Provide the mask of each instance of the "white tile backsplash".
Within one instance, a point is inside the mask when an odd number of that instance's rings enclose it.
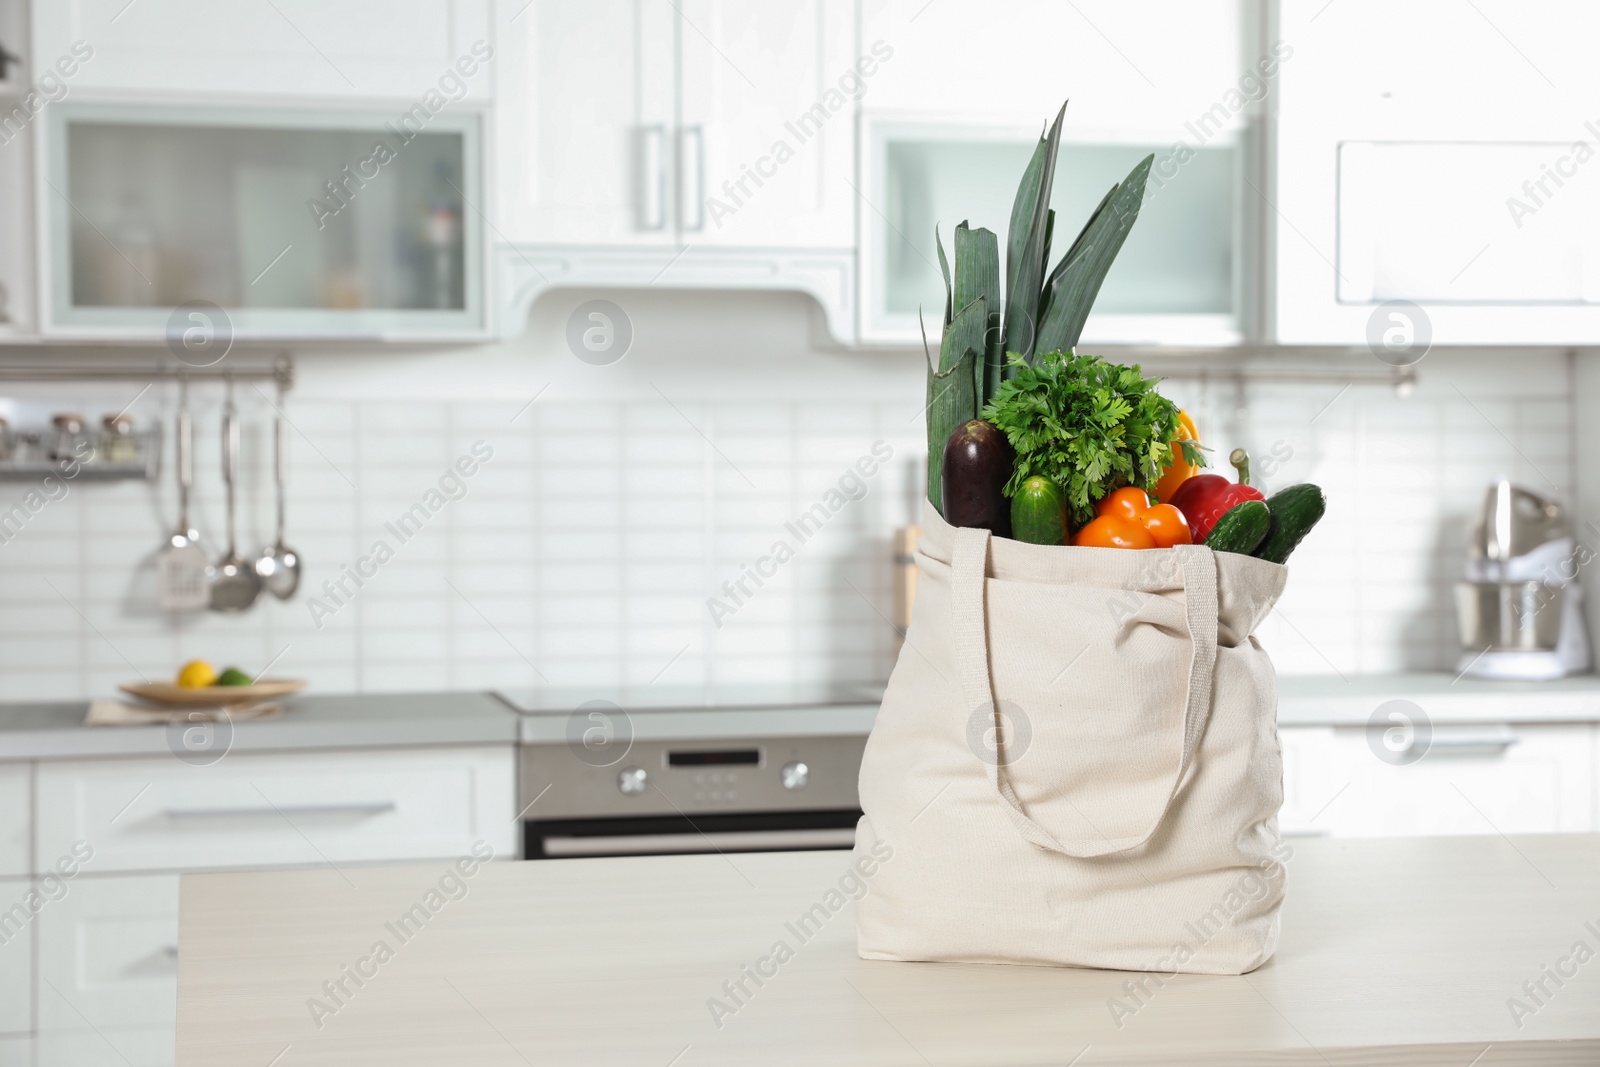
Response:
[[[913,517],[923,478],[922,373],[917,353],[843,352],[813,344],[812,308],[799,296],[645,293],[627,298],[637,340],[627,359],[608,369],[582,365],[563,348],[564,317],[586,294],[552,294],[535,306],[528,334],[512,344],[431,354],[301,352],[291,398],[289,538],[308,566],[300,594],[288,604],[265,599],[241,617],[166,618],[154,610],[154,550],[177,519],[171,485],[76,483],[0,549],[0,700],[105,696],[121,680],[165,676],[191,656],[254,671],[281,654],[275,674],[306,677],[322,692],[514,685],[885,679],[892,664],[890,532]],[[1422,364],[1415,394],[1403,399],[1385,385],[1235,384],[1226,376],[1170,381],[1164,390],[1195,413],[1217,466],[1237,444],[1248,447],[1268,488],[1314,479],[1329,491],[1329,516],[1295,556],[1287,594],[1260,632],[1281,674],[1447,668],[1456,658],[1450,596],[1470,522],[1488,479],[1501,472],[1557,497],[1570,497],[1574,469],[1570,375],[1562,355],[1438,353]],[[271,536],[270,407],[249,389],[239,390],[245,425],[241,547],[255,551]],[[197,522],[213,555],[223,548],[224,515],[216,443],[219,395],[197,386]],[[804,544],[789,530],[880,439],[894,457]],[[717,626],[707,606],[782,538],[798,551]],[[171,420],[174,397],[158,385],[131,412]],[[94,401],[40,383],[27,394],[99,413]],[[458,484],[453,464],[481,440],[494,454]],[[357,587],[349,572],[382,541],[393,554]],[[1337,352],[1323,363],[1370,374],[1376,363]],[[419,504],[420,529],[403,539],[389,527]],[[28,487],[0,482],[0,513]],[[684,327],[694,321],[717,323],[705,338]],[[128,398],[105,386],[107,410]]]

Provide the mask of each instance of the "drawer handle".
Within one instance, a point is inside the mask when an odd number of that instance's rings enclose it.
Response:
[[[1429,754],[1437,753],[1443,756],[1500,755],[1521,740],[1511,730],[1442,734],[1436,727],[1428,746]]]
[[[166,818],[175,820],[241,817],[248,818],[300,815],[305,816],[375,816],[396,810],[396,804],[392,801],[377,802],[276,807],[192,808],[168,808],[162,813]]]

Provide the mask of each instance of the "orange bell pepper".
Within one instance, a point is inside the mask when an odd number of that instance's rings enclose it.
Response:
[[[1072,542],[1074,546],[1131,549],[1145,549],[1155,547],[1154,539],[1147,530],[1136,522],[1116,515],[1103,515],[1087,523],[1074,535]]]
[[[1155,490],[1156,497],[1162,503],[1170,503],[1173,494],[1183,482],[1197,473],[1202,468],[1185,460],[1181,446],[1184,441],[1199,444],[1199,436],[1194,422],[1187,412],[1179,410],[1179,433],[1170,443],[1172,457],[1165,471],[1157,483]]]
[[[1139,549],[1192,543],[1191,531],[1181,511],[1169,504],[1152,504],[1144,491],[1135,487],[1122,487],[1107,495],[1097,506],[1097,518],[1086,524],[1075,536],[1072,543],[1076,546]]]

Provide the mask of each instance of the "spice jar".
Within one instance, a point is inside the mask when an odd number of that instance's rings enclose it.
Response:
[[[57,461],[68,461],[86,458],[78,455],[78,446],[83,439],[84,421],[81,415],[69,413],[62,413],[54,416],[52,422],[55,431],[53,444],[50,451],[51,459]]]
[[[114,463],[136,463],[139,458],[139,442],[133,431],[133,420],[125,414],[105,415],[102,420],[103,429],[100,439],[101,453],[106,461]]]

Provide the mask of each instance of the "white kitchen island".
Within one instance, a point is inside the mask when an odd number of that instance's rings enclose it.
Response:
[[[1281,945],[1274,961],[1245,977],[1180,976],[1159,984],[1136,973],[1026,967],[872,962],[856,958],[852,907],[835,898],[849,855],[831,852],[519,862],[446,864],[188,875],[182,881],[177,1058],[180,1065],[628,1065],[1081,1065],[1466,1065],[1600,1064],[1600,835],[1294,841]]]

